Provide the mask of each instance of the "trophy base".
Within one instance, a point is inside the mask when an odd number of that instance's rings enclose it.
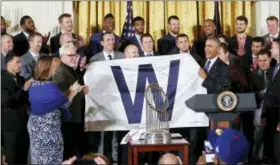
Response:
[[[145,143],[148,144],[169,144],[171,140],[171,136],[169,132],[159,132],[157,133],[147,133],[145,136]]]

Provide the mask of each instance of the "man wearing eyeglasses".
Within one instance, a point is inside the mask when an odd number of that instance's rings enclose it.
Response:
[[[72,156],[76,154],[83,154],[86,150],[84,126],[84,94],[88,94],[88,90],[87,86],[84,86],[82,91],[74,97],[69,108],[72,117],[68,120],[62,122],[62,130],[64,141],[64,158],[67,159]],[[67,43],[63,45],[59,49],[61,64],[52,79],[55,84],[59,87],[61,91],[67,94],[69,91],[70,86],[80,79],[79,75],[76,71],[77,65],[77,50],[75,46],[71,43]]]

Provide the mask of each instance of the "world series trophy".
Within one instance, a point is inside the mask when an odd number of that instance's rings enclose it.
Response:
[[[161,87],[156,84],[150,84],[146,89],[145,93],[146,105],[146,129],[145,142],[148,144],[166,144],[170,142],[171,138],[171,136],[169,132],[169,115],[168,111],[169,103],[168,99]]]

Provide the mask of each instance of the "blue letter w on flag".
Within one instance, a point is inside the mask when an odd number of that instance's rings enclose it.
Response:
[[[129,124],[137,123],[141,123],[141,119],[144,101],[144,97],[146,84],[147,79],[149,84],[155,83],[153,84],[159,84],[157,79],[153,68],[151,64],[145,64],[143,65],[139,65],[138,71],[138,75],[136,89],[136,93],[135,97],[134,102],[133,102],[126,82],[121,68],[120,66],[111,66],[112,71],[119,91],[121,95],[121,97],[127,117]],[[180,60],[172,60],[174,61],[170,61],[169,74],[168,79],[167,94],[169,102],[169,106],[168,111],[169,109],[170,119],[171,119],[172,112],[174,104],[176,93],[178,80],[179,68]]]

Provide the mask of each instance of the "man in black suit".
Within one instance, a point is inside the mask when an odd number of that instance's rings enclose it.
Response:
[[[51,49],[51,53],[53,54],[58,52],[60,47],[61,47],[60,41],[60,37],[62,33],[68,33],[72,34],[73,40],[77,40],[81,42],[83,42],[83,38],[80,36],[76,34],[72,33],[73,27],[72,19],[70,14],[66,13],[64,13],[60,15],[58,19],[60,25],[61,31],[56,35],[52,37],[51,37],[50,41]]]
[[[250,60],[249,60],[252,54],[251,50],[252,42],[252,37],[245,33],[248,25],[248,19],[244,16],[238,16],[236,19],[236,35],[232,36],[229,40],[229,47],[231,52],[241,58],[242,62],[242,65],[245,70],[245,71],[249,69],[251,64]],[[246,71],[245,74],[247,74]]]
[[[84,128],[84,93],[88,93],[88,87],[84,87],[82,92],[81,92],[74,97],[69,108],[72,118],[66,121],[62,121],[62,128],[61,128],[64,140],[64,158],[67,159],[72,156],[76,154],[85,154],[87,145],[86,142]],[[69,87],[79,80],[80,78],[76,71],[77,64],[76,62],[77,54],[77,50],[75,46],[71,43],[63,44],[60,50],[60,54],[61,64],[57,71],[52,79],[55,84],[59,87],[61,91],[65,93],[69,92]]]
[[[131,37],[126,40],[122,41],[122,46],[121,44],[120,51],[123,52],[124,52],[124,50],[128,45],[132,44],[136,46],[137,46],[138,50],[140,56],[143,56],[143,52],[141,44],[141,36],[143,35],[145,26],[145,22],[143,18],[139,16],[135,17],[134,17],[132,21],[132,24],[135,31],[135,34]]]
[[[204,66],[204,70],[201,68],[199,72],[200,78],[201,76],[204,80],[202,84],[202,86],[206,88],[207,89],[207,93],[219,93],[225,90],[230,88],[229,73],[229,69],[228,65],[223,62],[218,56],[219,46],[219,41],[215,38],[208,38],[206,41],[205,46],[205,50],[206,62]]]
[[[2,126],[1,126],[4,139],[4,144],[6,155],[7,163],[12,164],[27,164],[27,156],[29,144],[27,129],[27,119],[28,121],[26,105],[28,104],[28,90],[31,84],[32,80],[25,81],[25,79],[19,75],[21,64],[20,60],[20,56],[13,53],[8,53],[5,58],[7,66],[7,70],[1,70],[1,105],[2,111],[1,120]]]
[[[12,52],[14,46],[13,45],[13,41],[12,36],[11,36],[7,34],[3,35],[1,37],[1,70],[5,70],[6,68],[5,58],[8,53],[11,52]]]
[[[159,39],[158,40],[157,42],[159,54],[162,55],[167,55],[170,51],[176,47],[176,37],[178,36],[180,29],[180,22],[179,18],[175,15],[173,15],[168,18],[168,30],[169,30],[168,34]]]
[[[210,19],[206,19],[204,22],[203,27],[203,31],[205,36],[201,39],[198,40],[194,42],[191,53],[194,54],[196,54],[200,56],[204,59],[205,59],[205,53],[204,49],[205,47],[205,43],[208,37],[209,38],[213,38],[215,37],[216,27],[214,20]]]
[[[153,56],[162,55],[157,53],[158,52],[154,52],[154,41],[151,35],[147,33],[145,35],[144,33],[141,37],[141,43],[143,50],[143,54],[142,58],[143,57]]]
[[[272,43],[271,50],[272,58],[274,58],[277,62],[277,64],[268,71],[268,84],[265,96],[264,97],[264,110],[262,116],[266,118],[266,123],[264,139],[264,154],[267,158],[268,162],[266,163],[276,164],[276,162],[275,158],[280,156],[275,154],[278,153],[280,149],[275,146],[276,143],[279,144],[280,122],[280,85],[279,87],[280,81],[280,70],[279,72],[280,64],[279,55],[280,43],[280,39],[275,39]],[[273,151],[274,149],[275,153],[274,155]],[[279,161],[279,157],[278,160]]]
[[[4,17],[2,15],[1,18],[1,36],[5,35],[6,33],[6,22]]]
[[[191,54],[190,51],[190,46],[189,37],[185,34],[179,34],[176,38],[176,48],[172,49],[169,53],[170,54],[176,54],[189,55],[193,57],[197,62],[200,66],[202,64],[203,60],[201,57],[195,54]]]
[[[263,36],[263,38],[265,42],[265,47],[267,48],[271,48],[272,41],[277,38],[280,38],[280,35],[278,30],[279,26],[278,18],[274,16],[270,16],[266,19],[267,25],[267,26],[269,33],[267,33],[267,34]]]
[[[20,20],[20,24],[23,30],[23,31],[15,36],[14,37],[13,39],[14,43],[14,47],[13,52],[15,52],[17,54],[22,56],[24,54],[29,50],[29,45],[28,38],[30,34],[36,32],[36,28],[35,27],[34,22],[30,16],[24,15]],[[43,44],[42,48],[40,52],[45,54],[49,54],[49,48],[47,44],[46,44],[49,38],[50,34],[50,32],[48,35],[44,35],[43,38]]]

